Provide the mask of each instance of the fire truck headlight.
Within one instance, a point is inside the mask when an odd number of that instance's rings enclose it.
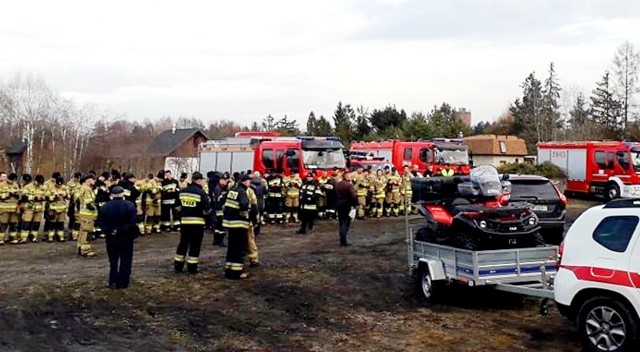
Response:
[[[535,217],[530,217],[528,221],[529,225],[533,226],[534,225],[535,225],[537,221]]]
[[[479,224],[480,228],[485,229],[487,226],[487,222],[484,220],[480,221]]]

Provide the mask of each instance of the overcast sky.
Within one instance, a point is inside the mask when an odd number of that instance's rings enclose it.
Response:
[[[640,0],[597,1],[593,0],[441,0],[365,0],[151,1],[18,1],[4,3],[0,16],[0,80],[6,82],[17,73],[31,73],[44,79],[52,89],[81,102],[89,102],[132,119],[157,118],[165,115],[198,117],[208,122],[217,119],[233,119],[246,125],[267,115],[297,117],[303,126],[310,111],[330,117],[338,101],[375,109],[393,104],[410,112],[425,111],[444,101],[472,111],[473,123],[497,118],[521,92],[519,85],[532,70],[542,79],[551,60],[555,63],[562,86],[578,87],[588,94],[611,62],[615,49],[626,40],[640,46]]]

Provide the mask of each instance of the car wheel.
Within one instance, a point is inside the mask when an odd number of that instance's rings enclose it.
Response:
[[[622,352],[635,351],[637,328],[637,324],[635,316],[624,304],[617,300],[607,297],[595,297],[585,302],[580,309],[578,316],[578,327],[583,346],[586,351],[605,351]]]
[[[619,197],[620,197],[620,189],[618,185],[616,184],[612,184],[608,187],[607,192],[607,196],[608,200],[613,200]]]

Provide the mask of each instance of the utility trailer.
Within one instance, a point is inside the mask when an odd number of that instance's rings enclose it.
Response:
[[[497,290],[542,298],[540,312],[545,315],[548,310],[547,305],[549,300],[553,299],[553,281],[556,271],[556,265],[558,258],[558,246],[472,251],[439,244],[418,241],[414,239],[414,230],[424,225],[424,218],[420,216],[407,216],[406,220],[407,238],[407,254],[410,273],[415,277],[425,299],[432,302],[436,301],[444,285],[452,283],[458,283],[472,287],[481,286],[491,286]]]

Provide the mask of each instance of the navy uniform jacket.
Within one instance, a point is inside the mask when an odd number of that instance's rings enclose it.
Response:
[[[117,235],[122,235],[126,234],[131,236],[136,237],[137,233],[135,231],[137,230],[136,221],[136,206],[131,202],[121,198],[117,198],[108,202],[102,207],[97,219],[97,224],[105,234],[110,235],[117,231]]]
[[[201,186],[195,183],[191,183],[179,193],[179,199],[181,207],[181,223],[185,225],[205,225],[206,219],[209,215],[210,211],[210,204],[208,195],[204,191]]]

